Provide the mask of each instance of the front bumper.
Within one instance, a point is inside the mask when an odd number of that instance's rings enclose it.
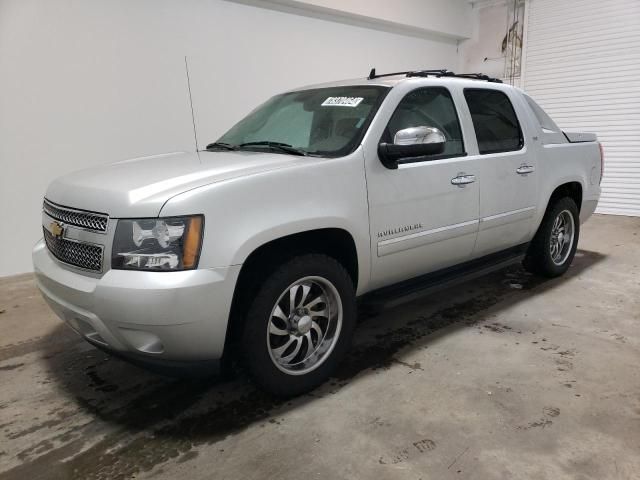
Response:
[[[214,361],[220,359],[223,353],[231,302],[240,267],[236,266],[178,272],[148,272],[109,270],[100,277],[83,274],[57,261],[49,252],[41,239],[33,249],[33,260],[37,284],[45,299],[57,315],[87,340],[104,349],[113,351],[126,358],[137,358],[143,363],[172,365]]]

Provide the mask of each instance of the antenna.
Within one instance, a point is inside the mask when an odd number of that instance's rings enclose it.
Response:
[[[188,65],[187,56],[184,57],[185,62],[185,66],[186,74],[188,89],[189,99],[191,111],[193,129],[196,152],[198,151],[198,143],[197,138],[195,118],[192,97],[190,82],[189,72]]]

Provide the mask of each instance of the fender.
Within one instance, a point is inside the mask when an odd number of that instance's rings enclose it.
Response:
[[[358,290],[366,288],[370,277],[370,248],[369,225],[366,183],[362,166],[363,159],[361,147],[349,156],[335,159],[305,158],[306,164],[236,178],[197,188],[171,198],[163,207],[160,215],[167,216],[201,213],[205,215],[205,234],[200,261],[200,269],[243,264],[252,252],[269,242],[297,233],[327,228],[336,228],[346,231],[352,237],[356,247],[359,269]]]

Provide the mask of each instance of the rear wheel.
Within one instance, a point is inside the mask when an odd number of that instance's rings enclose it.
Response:
[[[315,388],[329,376],[344,355],[350,343],[356,317],[355,294],[351,279],[342,265],[332,258],[324,255],[310,254],[296,257],[276,269],[261,285],[248,310],[242,337],[243,358],[251,375],[262,388],[277,395],[288,396],[300,394]]]
[[[548,277],[554,277],[564,274],[571,264],[575,254],[579,237],[579,231],[580,227],[578,210],[574,200],[568,197],[564,197],[559,199],[548,209],[538,230],[530,245],[524,264],[528,270]]]

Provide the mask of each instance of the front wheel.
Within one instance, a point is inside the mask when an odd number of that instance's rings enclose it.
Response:
[[[332,258],[324,255],[310,254],[296,257],[281,266],[268,276],[259,289],[248,310],[242,337],[243,358],[252,377],[263,389],[280,396],[298,395],[313,389],[329,377],[349,347],[356,318],[355,294],[352,280],[342,265]]]
[[[559,199],[548,209],[536,234],[530,245],[524,264],[528,270],[549,277],[556,277],[565,273],[571,264],[577,248],[580,227],[578,210],[574,200],[568,197]]]

